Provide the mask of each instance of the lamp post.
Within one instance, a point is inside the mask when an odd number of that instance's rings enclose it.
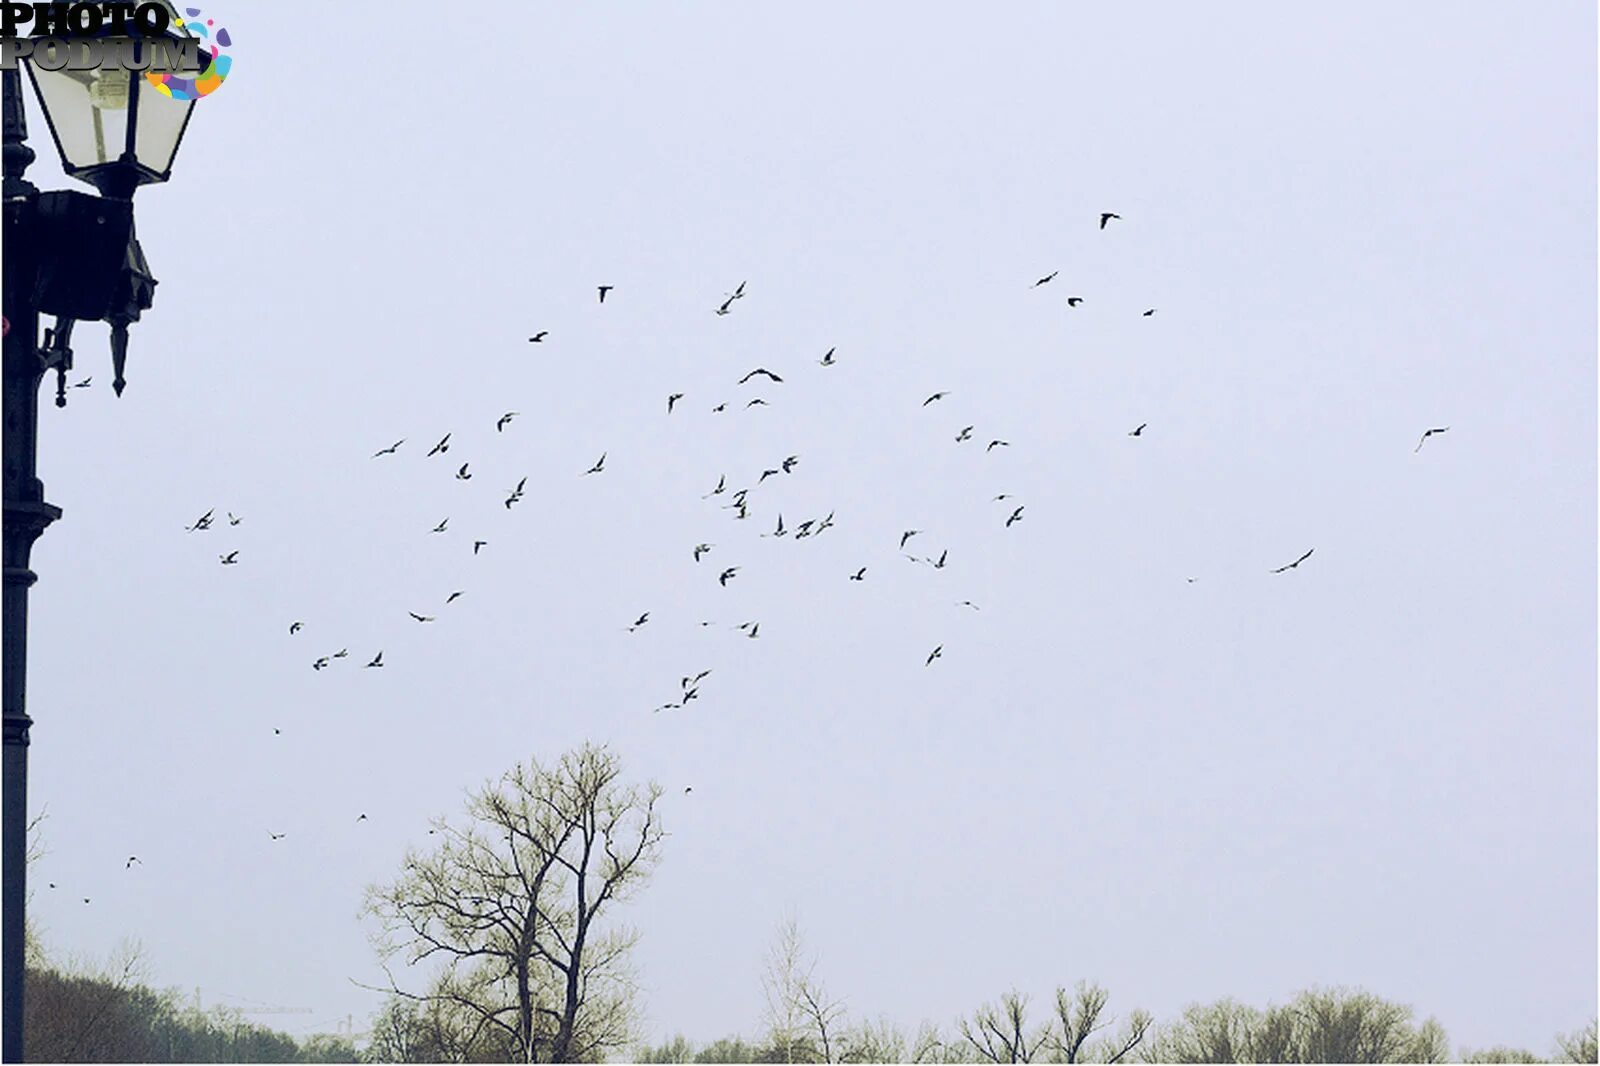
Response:
[[[155,284],[133,231],[131,196],[138,185],[167,180],[193,104],[160,92],[141,72],[110,67],[78,72],[36,55],[28,70],[66,173],[96,186],[101,196],[73,191],[41,192],[22,176],[36,156],[29,147],[19,70],[4,70],[3,421],[3,773],[0,856],[4,869],[0,935],[3,939],[3,986],[0,990],[0,1056],[6,1063],[23,1061],[27,823],[27,759],[31,721],[25,707],[28,591],[37,578],[29,567],[33,543],[62,512],[47,502],[36,469],[39,385],[48,370],[57,372],[56,405],[65,406],[65,374],[72,366],[71,334],[75,321],[105,321],[111,324],[115,392],[123,393],[128,325],[150,307]],[[174,11],[171,39],[188,36]],[[149,40],[128,39],[134,53],[151,47]],[[40,317],[55,318],[39,344]]]

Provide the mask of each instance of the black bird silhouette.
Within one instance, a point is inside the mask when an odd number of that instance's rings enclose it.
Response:
[[[276,841],[284,838],[287,834],[283,833],[274,833],[269,830],[269,835],[272,840]]]
[[[1313,554],[1314,548],[1309,550],[1293,562],[1271,571],[1272,574],[1278,574],[1297,567]]]
[[[383,652],[380,650],[371,662],[365,665],[365,668],[380,668],[384,665],[382,661]]]
[[[413,612],[408,611],[408,614],[414,619],[420,623],[432,622],[436,620],[434,616],[426,616]]]
[[[943,549],[937,561],[932,562],[933,568],[938,569],[942,569],[945,567],[948,554],[948,549]]]
[[[236,526],[242,523],[242,518],[234,515],[231,511],[227,513],[228,522],[230,526]]]
[[[998,446],[1010,446],[1010,442],[999,439],[994,439],[989,442],[986,448],[986,452],[991,451]]]
[[[1109,220],[1116,219],[1120,220],[1121,216],[1112,212],[1102,212],[1100,216],[1100,229],[1104,230]]]
[[[685,395],[682,393],[674,393],[669,395],[667,402],[667,411],[669,415],[672,413],[675,403]]]
[[[782,472],[778,469],[768,469],[763,471],[758,481],[758,485],[763,482],[767,477],[776,475]]]
[[[747,495],[749,490],[747,488],[738,490],[733,494],[733,503],[725,506],[742,506],[745,504]]]
[[[920,530],[908,530],[903,533],[899,544],[899,548],[903,549],[908,539],[913,536],[921,532]]]
[[[517,486],[509,492],[507,498],[504,502],[508,510],[523,497],[525,485],[527,479],[525,475],[519,482]]]
[[[964,601],[959,601],[957,605],[969,607],[974,610],[981,610],[976,604],[969,600],[962,600]]]
[[[1142,313],[1142,317],[1149,317],[1153,316],[1156,312],[1156,308],[1151,308]]]
[[[1140,436],[1149,423],[1142,423],[1134,430],[1127,435],[1134,437]]]
[[[708,543],[702,543],[696,545],[694,549],[694,561],[699,562],[703,554],[707,553],[712,549],[713,545]]]
[[[235,550],[219,557],[221,561],[222,565],[232,565],[237,563],[238,550]]]
[[[936,659],[942,657],[942,645],[939,645],[932,651],[925,662],[925,666],[929,666]]]
[[[866,567],[862,567],[855,573],[851,575],[849,579],[853,581],[864,581],[864,576],[867,569]]]
[[[712,495],[721,494],[725,489],[725,475],[721,475],[716,487],[709,493],[701,497],[705,499]]]
[[[692,793],[692,786],[686,786],[684,790],[684,794]]]
[[[734,300],[742,298],[745,295],[744,290],[746,285],[746,281],[741,281],[741,282],[734,292],[729,295],[729,298]]]
[[[298,632],[303,627],[303,623],[299,621],[292,621],[289,627],[289,634],[292,635]]]
[[[356,820],[358,822],[369,820],[367,814],[361,813]]]
[[[786,474],[792,473],[793,468],[798,464],[800,457],[797,455],[792,455],[785,458],[781,464],[783,472]]]
[[[945,397],[950,393],[944,391],[940,391],[930,396],[923,402],[922,406],[927,406],[932,403]]]
[[[92,381],[92,375],[70,386],[73,388],[89,388]]]
[[[648,622],[649,616],[648,611],[641,614],[637,620],[627,628],[629,632],[634,631],[641,627]]]
[[[780,537],[784,536],[786,532],[781,512],[777,515],[777,524],[774,532],[771,536]]]
[[[432,533],[442,533],[446,531],[448,521],[448,517],[431,530]]]
[[[603,454],[591,468],[584,472],[585,476],[591,474],[602,472],[607,452]]]
[[[320,671],[328,666],[330,662],[329,657],[319,657],[312,665],[314,670],[321,672]]]
[[[464,594],[462,591],[454,591],[447,597],[446,604],[447,605]]]
[[[712,413],[720,413],[726,411],[726,402],[722,402],[711,409]]]
[[[747,408],[759,405],[767,405],[767,401],[761,398],[756,398],[749,401],[746,405]]]
[[[697,686],[699,682],[709,675],[713,671],[710,669],[706,669],[691,677],[684,677],[682,683],[682,687],[686,689],[692,686]]]
[[[125,869],[131,869],[131,867],[134,863],[138,863],[142,864],[142,861],[136,856],[130,856],[125,863]]]
[[[451,433],[447,433],[424,457],[428,457],[448,451]]]
[[[541,330],[533,336],[529,338],[529,342],[534,343],[539,343],[543,342],[548,333],[548,330]]]
[[[487,545],[488,541],[479,540],[475,540],[473,546],[473,553],[476,557],[482,547]]]
[[[1032,287],[1038,287],[1054,279],[1060,271],[1054,271],[1048,275],[1043,277],[1036,281]]]
[[[387,448],[381,449],[371,457],[376,458],[388,454],[392,454],[396,452],[399,447],[405,442],[404,437]]]
[[[725,588],[728,581],[734,577],[739,569],[736,565],[723,570],[719,576],[719,584]]]
[[[496,425],[497,432],[502,432],[506,425],[510,423],[520,412],[511,411],[504,414],[497,420]]]
[[[971,438],[971,434],[975,426],[970,425],[965,427],[960,431],[955,439],[957,443],[966,441]]]
[[[744,384],[759,375],[765,376],[775,383],[781,383],[783,379],[770,371],[762,367],[757,367],[739,380],[739,384]]]
[[[455,476],[457,480],[470,480],[472,476],[468,471],[469,463],[463,463]]]
[[[834,365],[836,361],[834,355],[836,348],[830,348],[824,355],[820,361],[820,365],[825,366],[830,366]]]
[[[1448,431],[1449,427],[1445,427],[1433,428],[1426,430],[1420,439],[1418,444],[1414,450],[1414,454],[1419,451],[1428,438],[1432,435]]]
[[[607,285],[597,285],[598,290],[599,302],[603,304],[607,293],[612,290],[615,286]]]
[[[348,649],[342,649],[334,654],[333,652],[332,658],[343,658],[348,657]]]
[[[1008,528],[1014,523],[1021,520],[1024,510],[1024,506],[1018,506],[1007,519],[1004,527]]]
[[[994,497],[992,502],[998,502],[1014,497],[1014,494],[1006,493],[1002,493]]]
[[[1083,298],[1074,296],[1067,299],[1067,305],[1071,308],[1075,308],[1083,302]]]
[[[190,527],[185,527],[186,531],[190,532],[209,529],[211,525],[214,509],[208,511],[203,515]]]
[[[759,621],[751,626],[746,635],[750,639],[757,639],[759,628]]]
[[[729,314],[731,305],[736,297],[729,296],[717,309],[716,314],[720,316]]]

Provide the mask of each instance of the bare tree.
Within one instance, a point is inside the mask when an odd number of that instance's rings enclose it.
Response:
[[[1056,990],[1056,1021],[1060,1031],[1050,1033],[1049,1042],[1059,1060],[1067,1063],[1090,1062],[1117,1063],[1140,1045],[1149,1030],[1152,1019],[1148,1013],[1141,1010],[1134,1011],[1119,1034],[1089,1046],[1090,1036],[1113,1025],[1114,1019],[1101,1017],[1109,997],[1107,990],[1097,984],[1080,981],[1070,995],[1064,987]]]
[[[1026,1017],[1027,998],[1014,991],[1001,997],[998,1007],[985,1004],[978,1009],[970,1020],[963,1018],[958,1024],[962,1036],[973,1049],[987,1061],[998,1063],[1029,1063],[1050,1036],[1048,1029],[1028,1035]]]
[[[772,1050],[786,1062],[795,1061],[833,1063],[842,1062],[841,1025],[846,1009],[843,1003],[832,998],[816,974],[817,959],[807,959],[796,920],[791,916],[781,924],[773,947],[769,950],[763,985],[767,1000],[767,1017]]]
[[[581,1061],[629,1043],[632,984],[625,957],[635,938],[629,931],[602,927],[601,916],[644,881],[658,859],[663,833],[656,808],[661,789],[621,786],[619,761],[607,748],[585,745],[547,771],[535,762],[518,766],[469,796],[464,826],[435,821],[439,843],[431,853],[408,852],[403,873],[394,883],[369,888],[366,908],[383,927],[375,942],[386,962],[400,955],[411,966],[435,959],[443,968],[428,992],[404,992],[390,975],[388,992],[419,1003],[449,1003],[469,1017],[468,1045],[495,1033],[522,1061]]]

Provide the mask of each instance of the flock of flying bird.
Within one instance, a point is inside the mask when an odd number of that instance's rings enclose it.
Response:
[[[788,526],[779,511],[774,529],[761,537],[802,539],[821,535],[835,525],[833,512]],[[724,474],[702,499],[727,496],[724,509],[733,511],[733,520],[748,519],[750,486],[733,489]],[[699,698],[701,685],[713,671],[706,669],[683,674],[676,697],[654,708],[655,712],[684,707]],[[943,570],[947,564],[947,548],[936,557],[920,557],[906,553],[906,546],[924,531],[910,528],[901,533],[897,548],[907,559]],[[775,465],[762,470],[754,485],[793,473],[802,457],[789,454]],[[1026,505],[1015,503],[1010,493],[999,493],[991,502],[1009,502],[1002,528],[1008,529],[1024,519]],[[783,376],[759,365],[737,380],[741,386],[758,380],[766,386],[783,384]],[[351,656],[346,647],[314,657],[309,666],[318,673]],[[727,316],[746,294],[746,282],[742,282],[714,309],[717,316]],[[217,522],[216,508],[211,508],[184,529],[191,534],[211,530]],[[523,499],[529,478],[524,477],[504,493],[503,506],[509,510]],[[426,451],[424,459],[442,456],[450,451],[452,434],[447,432]],[[404,437],[371,453],[374,461],[397,455],[408,439]],[[740,575],[740,565],[719,567],[716,580],[724,589]],[[1275,575],[1297,569],[1315,553],[1312,547],[1287,564],[1268,570]],[[731,628],[750,639],[759,639],[760,622],[747,620]],[[580,473],[584,477],[605,474],[607,453],[602,452],[594,464]],[[696,564],[715,548],[711,542],[695,543],[690,556]],[[495,421],[496,433],[503,433],[520,413],[508,410]],[[1430,438],[1449,430],[1449,426],[1426,429],[1413,450],[1419,452]],[[674,391],[666,397],[666,414],[671,417],[686,394]],[[649,624],[651,614],[646,610],[624,628],[629,634]],[[222,566],[239,565],[240,551],[232,549],[218,554]],[[384,668],[384,652],[380,648],[363,664],[366,669]],[[958,444],[972,441],[976,425],[966,425],[953,437]],[[926,668],[944,656],[943,643],[930,650],[922,662]],[[462,462],[453,475],[459,481],[472,480],[471,462]],[[436,622],[437,615],[411,611],[407,613],[418,625]],[[836,366],[836,348],[830,348],[817,362],[823,368]],[[994,437],[986,442],[984,452],[1010,447],[1010,441]],[[861,566],[843,576],[854,583],[864,581],[869,568]],[[922,399],[922,407],[933,405],[951,394],[940,390]],[[1099,230],[1122,217],[1114,212],[1100,213]],[[301,620],[292,620],[287,627],[288,636],[294,637],[305,627]],[[615,286],[598,285],[598,302],[603,305]],[[544,344],[550,332],[542,329],[528,338],[529,343]],[[1032,289],[1054,282],[1057,270],[1035,280]],[[225,510],[227,527],[238,527],[244,519]],[[1149,423],[1141,423],[1127,433],[1129,437],[1142,438]],[[444,534],[449,528],[448,516],[430,530],[431,534]],[[1065,302],[1070,309],[1082,305],[1085,298],[1072,294]],[[743,404],[747,408],[765,405],[768,401],[757,395]],[[472,554],[477,555],[489,542],[479,539],[472,541]],[[452,591],[444,602],[447,607],[465,593]],[[125,870],[141,862],[136,855],[127,858]],[[714,413],[725,412],[729,404],[722,402],[710,409]],[[980,610],[971,600],[960,600],[958,606]],[[286,834],[269,830],[271,840],[282,840]],[[1154,316],[1156,307],[1142,311],[1142,317]],[[362,812],[355,821],[368,820]]]

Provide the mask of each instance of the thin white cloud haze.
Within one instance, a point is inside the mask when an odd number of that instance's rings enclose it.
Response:
[[[235,74],[196,110],[170,184],[138,193],[138,232],[161,286],[132,339],[126,395],[113,398],[103,328],[75,334],[82,389],[42,413],[40,476],[65,515],[37,544],[30,639],[31,810],[49,809],[30,913],[52,952],[105,954],[125,935],[143,940],[156,983],[316,1011],[261,1019],[297,1034],[364,1020],[380,1000],[361,896],[487,777],[592,740],[614,746],[629,781],[660,781],[667,833],[660,870],[616,915],[641,933],[635,959],[649,1038],[758,1032],[761,958],[780,919],[795,913],[830,986],[859,1015],[945,1023],[1014,987],[1037,996],[1084,978],[1167,1021],[1193,1001],[1281,1002],[1309,985],[1354,984],[1439,1018],[1456,1048],[1508,1043],[1541,1051],[1594,1015],[1596,996],[1596,26],[1592,4],[707,5],[566,9],[493,0],[459,21],[423,4],[345,3],[332,25],[295,5],[216,3],[235,40]],[[750,490],[748,522],[703,497],[724,474],[733,490],[794,453],[797,467]],[[30,113],[37,185],[63,187],[42,120]],[[651,714],[687,673],[714,669],[690,708]],[[833,511],[835,528],[801,542],[761,533]],[[208,507],[244,521],[185,534]],[[783,384],[736,383],[761,365]]]

